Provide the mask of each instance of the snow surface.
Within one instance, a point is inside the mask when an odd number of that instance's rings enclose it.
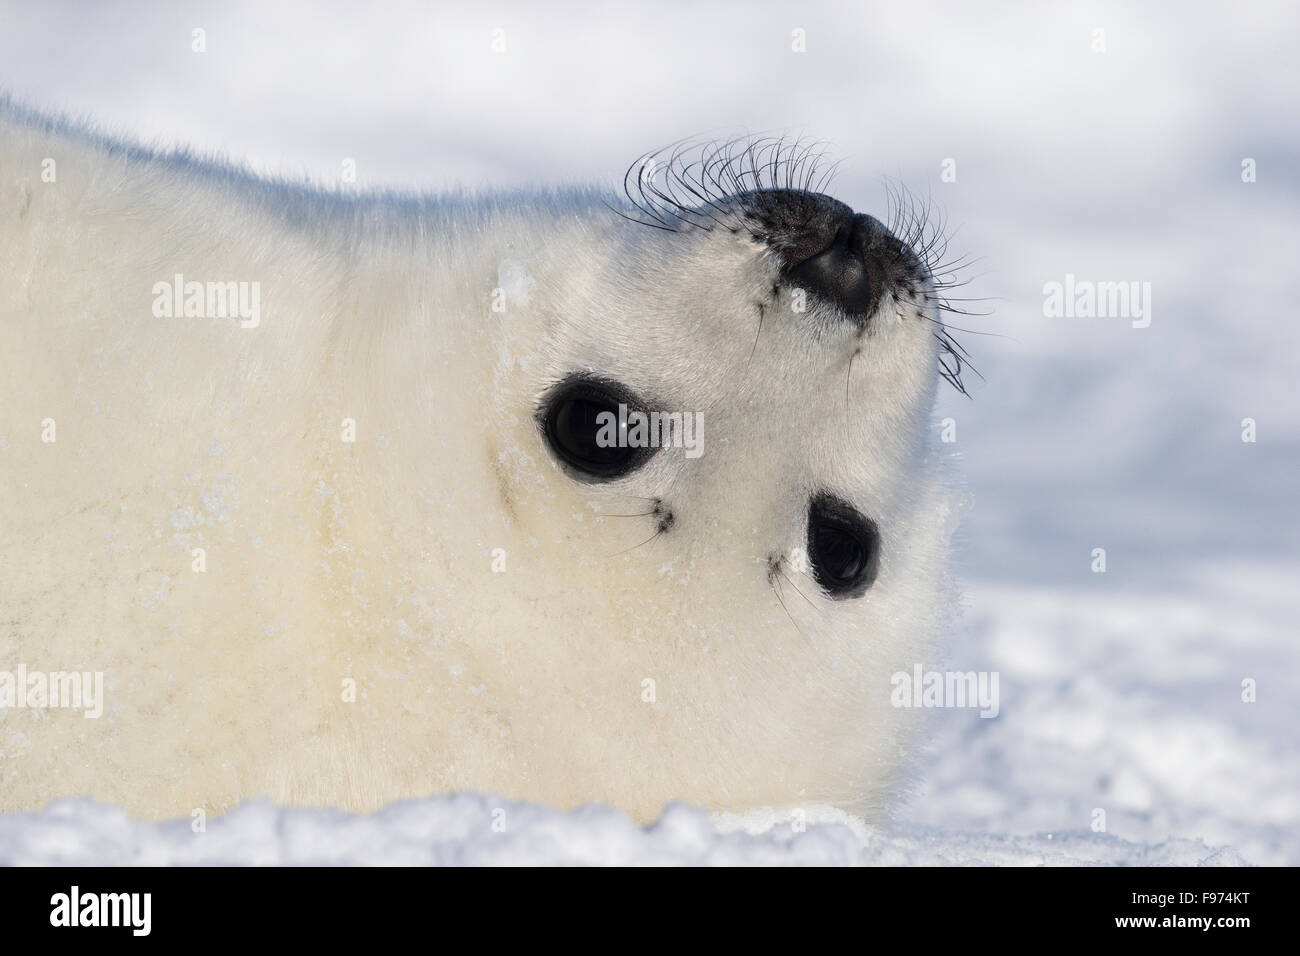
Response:
[[[596,805],[565,813],[530,804],[512,804],[474,793],[398,803],[366,818],[327,810],[278,809],[266,803],[248,803],[195,833],[188,819],[159,824],[132,821],[122,809],[86,801],[63,801],[38,814],[0,816],[0,865],[583,865],[1070,865],[1103,864],[1170,865],[1240,865],[1243,861],[1232,849],[1212,848],[1200,841],[1173,839],[1149,845],[1085,832],[1019,837],[954,832],[917,827],[901,832],[871,829],[835,809],[810,810],[801,827],[762,812],[714,821],[703,811],[680,804],[670,806],[656,824],[642,829],[616,810]]]
[[[885,173],[941,203],[957,230],[951,250],[980,258],[965,291],[993,314],[955,323],[985,334],[963,336],[985,380],[969,377],[972,402],[945,390],[936,418],[953,417],[971,504],[957,544],[968,611],[937,667],[1000,672],[1001,714],[986,721],[970,711],[936,711],[917,794],[889,822],[870,829],[831,813],[801,834],[758,813],[712,827],[702,812],[677,807],[646,831],[606,808],[562,814],[467,794],[392,807],[370,818],[249,805],[192,835],[188,824],[132,824],[121,811],[86,803],[62,803],[39,815],[0,817],[0,860],[11,862],[415,862],[1300,863],[1300,511],[1294,500],[1300,441],[1296,328],[1300,129],[1294,124],[1300,9],[1260,2],[1238,17],[1213,6],[888,4],[866,13],[844,4],[691,5],[685,18],[659,4],[441,7],[226,3],[88,7],[54,0],[0,17],[0,85],[37,104],[86,112],[116,129],[248,157],[256,167],[334,176],[342,157],[356,157],[361,183],[427,186],[615,180],[639,152],[701,131],[782,130],[828,139],[842,165],[832,192],[860,210],[880,211]],[[1124,319],[1044,319],[1043,284],[1065,277],[1152,282],[1152,325],[1140,330]],[[508,54],[484,54],[496,27],[506,30]],[[190,30],[207,29],[208,54],[190,52]],[[806,30],[807,54],[789,52],[794,27]],[[1107,549],[1107,573],[1091,572],[1091,550]],[[1241,420],[1257,420],[1258,442],[1241,442]],[[1258,182],[1240,181],[1244,157],[1258,162]],[[940,162],[956,159],[957,182],[940,181]],[[505,833],[490,830],[493,808],[506,809]],[[1241,700],[1245,679],[1257,682],[1256,703]],[[1094,30],[1105,30],[1106,52],[1093,52]],[[1104,810],[1106,833],[1090,829]]]

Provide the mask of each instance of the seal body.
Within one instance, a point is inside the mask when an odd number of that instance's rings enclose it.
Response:
[[[870,298],[851,280],[842,301],[797,287],[790,273],[825,250],[826,231],[798,240],[798,201],[764,188],[710,205],[712,220],[632,223],[595,190],[450,197],[352,196],[257,180],[223,166],[131,148],[11,110],[0,121],[0,671],[102,673],[102,716],[51,707],[0,707],[0,810],[32,809],[61,796],[89,795],[152,818],[222,810],[250,797],[367,811],[397,799],[466,788],[566,807],[602,800],[649,820],[674,798],[722,811],[827,803],[868,814],[894,798],[911,741],[910,712],[890,707],[890,675],[920,662],[948,604],[944,567],[950,511],[925,438],[936,382],[935,298],[924,274],[888,281],[865,318],[850,311]],[[576,474],[548,442],[544,403],[571,377],[621,383],[629,392],[704,423],[697,456],[662,447],[631,472],[602,481]],[[829,497],[870,519],[879,550],[870,586],[855,596],[833,595],[809,563],[811,502]],[[804,268],[809,284],[840,281],[833,257]],[[211,283],[230,294],[213,315]]]

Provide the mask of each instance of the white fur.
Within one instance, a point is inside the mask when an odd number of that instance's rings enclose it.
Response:
[[[861,813],[885,806],[899,787],[915,712],[890,707],[890,675],[921,660],[949,601],[943,572],[950,515],[924,438],[936,380],[933,331],[914,302],[889,303],[866,338],[823,306],[796,316],[785,289],[773,300],[777,260],[753,239],[723,230],[670,233],[621,220],[592,191],[443,199],[357,198],[262,182],[218,165],[115,147],[89,134],[0,111],[0,669],[104,671],[107,703],[99,721],[63,710],[0,712],[0,810],[29,809],[62,795],[90,795],[150,817],[220,811],[249,796],[367,810],[399,798],[467,788],[568,807],[598,799],[647,820],[675,797],[721,811],[828,803]],[[633,475],[603,487],[576,483],[554,462],[534,416],[545,389],[575,369],[595,369],[677,409],[704,412],[705,454],[695,461],[664,450]],[[832,601],[788,559],[804,542],[808,495],[830,489],[876,520],[884,539],[878,580],[862,598]],[[231,319],[154,318],[152,287],[179,272],[188,279],[260,282],[262,319],[255,329]],[[630,517],[655,497],[670,503],[676,523],[653,541],[653,517]],[[57,161],[57,183],[41,182],[44,158]],[[206,573],[191,571],[193,548],[206,550]],[[56,420],[57,441],[41,442],[42,420]],[[491,311],[495,287],[506,288],[506,313]],[[356,420],[356,443],[341,441],[343,419]],[[773,554],[790,580],[768,581]],[[505,549],[506,572],[491,570],[495,548]],[[342,699],[347,678],[360,688],[355,704]]]

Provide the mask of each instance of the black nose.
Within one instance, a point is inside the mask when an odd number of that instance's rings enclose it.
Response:
[[[783,273],[787,281],[832,302],[851,315],[868,317],[873,313],[882,293],[883,270],[869,268],[869,244],[874,220],[863,213],[848,217],[839,224],[829,244],[820,251],[799,261],[787,262]]]
[[[916,272],[915,260],[876,218],[855,212],[846,205],[824,194],[778,189],[749,194],[747,211],[758,226],[759,235],[782,257],[782,280],[840,308],[851,319],[864,325],[876,309],[887,286],[904,276],[896,274],[901,266],[906,273]]]

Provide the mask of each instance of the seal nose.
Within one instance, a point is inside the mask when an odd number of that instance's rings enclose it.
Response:
[[[882,223],[868,215],[854,212],[850,207],[826,195],[799,190],[775,189],[749,194],[749,210],[759,227],[759,234],[782,258],[782,280],[840,308],[852,320],[864,326],[877,307],[899,259],[897,242]]]
[[[869,268],[869,246],[875,220],[864,214],[852,214],[839,223],[829,244],[822,250],[801,260],[786,263],[784,273],[788,281],[836,304],[846,312],[856,316],[868,316],[873,312],[881,294],[880,275],[884,270]],[[873,280],[872,271],[878,274]]]

